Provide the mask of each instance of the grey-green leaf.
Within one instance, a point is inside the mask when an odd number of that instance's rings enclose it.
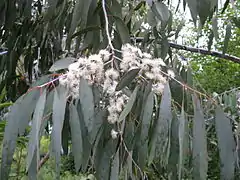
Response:
[[[217,15],[213,16],[212,21],[212,28],[215,40],[217,41],[219,37],[218,32],[218,25],[217,16],[215,16]]]
[[[76,61],[77,61],[77,59],[72,57],[65,57],[67,58],[63,58],[59,60],[58,60],[53,64],[49,70],[51,72],[59,71],[60,70],[67,69],[69,65]]]
[[[36,105],[36,108],[33,115],[32,123],[32,127],[30,133],[30,137],[28,145],[28,149],[27,160],[26,170],[28,171],[33,159],[34,154],[37,156],[36,159],[39,160],[39,133],[43,116],[44,112],[45,105],[46,99],[46,88],[45,88]],[[38,168],[36,167],[35,167],[36,169]]]
[[[193,138],[192,143],[193,141],[193,178],[196,179],[205,180],[207,177],[208,163],[207,144],[207,140],[205,126],[205,121],[203,111],[198,98],[196,95],[193,95],[194,112],[193,127]]]
[[[57,179],[61,178],[60,177],[60,168],[61,152],[62,132],[63,124],[65,116],[65,112],[67,100],[67,91],[65,87],[60,85],[55,89],[55,91],[53,103],[53,107],[52,118],[53,122],[51,142],[52,144],[52,149],[55,160],[56,166],[56,171]]]
[[[70,104],[70,122],[69,120],[70,125],[72,141],[72,150],[74,158],[75,168],[76,172],[78,172],[80,168],[82,160],[83,147],[82,136],[80,122],[78,121],[80,121],[77,110],[74,104]]]
[[[151,163],[153,161],[154,157],[161,157],[162,165],[166,165],[168,157],[167,153],[169,142],[169,137],[171,129],[172,114],[171,107],[171,93],[169,85],[169,83],[167,83],[164,88],[164,89],[161,102],[160,107],[158,118],[155,123],[155,128],[153,131],[153,136],[151,142],[151,146],[149,158],[149,162],[147,163]]]
[[[3,143],[2,156],[1,166],[0,179],[8,179],[9,175],[10,167],[12,162],[14,151],[16,146],[16,142],[18,135],[18,134],[22,135],[29,124],[29,121],[31,117],[33,111],[40,95],[40,93],[39,89],[33,89],[29,92],[28,92],[20,97],[14,104],[11,108],[9,113],[7,117],[7,124],[5,128]],[[35,86],[41,85],[45,83],[49,80],[49,76],[42,76],[37,82],[32,85],[32,87],[37,87]],[[28,105],[30,104],[31,106]]]
[[[84,121],[86,126],[88,130],[88,133],[92,133],[91,132],[93,128],[93,124],[95,120],[94,111],[94,98],[92,89],[89,85],[87,81],[85,79],[81,78],[80,81],[79,94],[80,102],[82,110]]]
[[[152,6],[152,10],[159,20],[161,20],[161,21],[165,26],[168,21],[170,17],[170,13],[167,6],[162,2],[160,1],[155,1]]]
[[[125,119],[130,112],[136,100],[137,95],[139,88],[139,86],[136,86],[132,94],[129,99],[127,104],[126,105],[124,109],[121,113],[119,117],[119,122],[120,122]]]
[[[231,122],[230,121],[226,116],[223,111],[220,107],[217,107],[215,113],[215,120],[217,136],[218,141],[218,145],[221,163],[221,179],[234,179],[235,163],[235,141],[233,135]]]
[[[119,178],[119,150],[118,150],[115,155],[111,163],[112,163],[111,166],[111,171],[110,180],[118,180]]]
[[[136,68],[134,69],[133,69],[129,71],[125,74],[124,74],[122,78],[119,82],[116,87],[116,91],[120,91],[122,89],[126,86],[130,84],[132,81],[138,74],[140,70],[140,68]]]
[[[228,46],[228,43],[230,39],[231,35],[231,30],[232,26],[231,23],[228,23],[226,27],[226,29],[224,41],[223,54],[225,54],[227,50]]]

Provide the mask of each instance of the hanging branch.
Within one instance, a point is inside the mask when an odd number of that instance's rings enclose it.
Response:
[[[227,54],[224,54],[220,52],[214,51],[210,51],[205,49],[190,47],[174,43],[170,42],[169,41],[169,46],[172,48],[176,49],[183,50],[195,53],[197,53],[205,55],[209,55],[211,56],[220,58],[228,60],[233,62],[238,63],[240,64],[240,58],[238,57]],[[138,43],[143,41],[143,38],[141,37],[133,37],[130,39],[134,42],[138,42]]]

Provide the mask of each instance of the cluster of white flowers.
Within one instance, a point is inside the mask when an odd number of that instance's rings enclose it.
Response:
[[[164,85],[166,82],[166,77],[163,76],[162,72],[161,67],[166,65],[165,64],[162,59],[154,59],[151,55],[147,53],[143,53],[140,49],[129,44],[123,45],[121,50],[122,54],[122,58],[120,63],[119,72],[111,66],[107,70],[104,63],[109,64],[107,61],[111,61],[116,60],[112,56],[110,52],[106,50],[102,50],[97,54],[92,55],[87,58],[79,58],[79,60],[68,67],[68,72],[65,78],[61,79],[60,83],[68,87],[70,93],[74,98],[78,97],[79,93],[79,88],[80,78],[82,77],[88,81],[90,85],[96,83],[102,86],[105,93],[107,93],[109,100],[108,113],[109,111],[108,121],[113,124],[118,121],[119,116],[122,111],[124,106],[129,98],[121,91],[116,92],[115,89],[118,83],[121,78],[120,75],[125,73],[132,69],[139,68],[140,70],[138,76],[143,78],[145,80],[152,80],[153,84],[153,91],[158,94],[162,92]]]

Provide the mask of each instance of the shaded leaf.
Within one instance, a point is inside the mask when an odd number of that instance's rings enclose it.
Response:
[[[225,36],[224,40],[223,53],[224,55],[226,52],[228,47],[228,43],[231,37],[231,30],[232,26],[231,23],[228,23],[226,27]]]
[[[219,37],[218,32],[218,25],[217,16],[215,16],[217,15],[213,16],[212,21],[212,29],[214,36],[215,40],[217,41]]]
[[[60,177],[60,162],[61,154],[62,130],[64,121],[66,105],[67,101],[67,91],[65,87],[60,85],[55,89],[55,91],[53,105],[53,109],[52,116],[53,124],[51,137],[52,149],[55,160],[56,166],[56,171],[57,179],[61,178]]]
[[[186,0],[187,3],[190,10],[193,21],[196,26],[197,16],[198,15],[197,12],[198,14],[197,8],[197,4],[198,0]]]
[[[122,44],[125,44],[130,42],[130,36],[129,31],[127,27],[122,19],[116,16],[114,16],[115,21],[118,32],[121,38]]]
[[[70,117],[69,121],[71,130],[72,144],[72,150],[74,158],[75,168],[76,172],[78,172],[80,168],[82,160],[83,148],[82,135],[81,130],[81,126],[79,121],[80,121],[77,110],[74,104],[70,104]]]
[[[201,107],[200,102],[196,95],[193,95],[194,109],[193,129],[193,142],[192,140],[193,146],[193,178],[195,179],[199,179],[204,180],[207,178],[208,162],[207,145],[206,132],[205,127],[205,123],[203,111]]]
[[[67,58],[63,58],[59,60],[58,60],[53,64],[49,70],[51,72],[59,71],[60,70],[67,69],[70,64],[74,63],[77,59],[75,58],[69,57],[65,57]]]
[[[137,68],[130,70],[126,73],[124,74],[122,78],[119,82],[116,87],[116,91],[119,91],[125,87],[125,86],[129,85],[132,81],[138,74],[140,70],[140,68]]]
[[[111,171],[110,180],[118,180],[119,178],[119,164],[120,166],[119,161],[119,150],[118,150],[115,155],[112,161],[111,166]]]
[[[167,26],[166,25],[170,17],[170,13],[167,6],[162,2],[160,1],[154,1],[152,7],[151,6],[152,10],[158,19],[161,20],[161,21],[163,25],[163,26]]]
[[[139,86],[136,86],[136,87],[130,97],[124,109],[121,113],[119,117],[119,122],[120,122],[125,119],[130,112],[135,102],[137,95],[138,89],[139,91]]]
[[[40,96],[38,101],[36,105],[36,108],[34,112],[32,122],[33,122],[32,127],[30,133],[30,137],[28,145],[28,149],[26,170],[28,171],[32,162],[34,155],[37,157],[35,157],[38,163],[39,159],[39,141],[40,129],[42,122],[44,111],[46,99],[46,88],[45,88],[42,95]],[[36,167],[35,167],[36,169],[38,168]]]
[[[235,141],[233,135],[231,122],[230,121],[226,116],[223,111],[220,107],[217,107],[215,113],[216,118],[215,119],[216,129],[218,144],[219,151],[221,163],[221,179],[234,179],[235,163]]]
[[[93,128],[94,120],[95,122],[94,116],[95,118],[94,109],[94,98],[93,94],[92,89],[89,85],[87,81],[85,79],[81,78],[80,83],[79,91],[79,95],[82,111],[85,124],[88,130],[88,133],[91,133]]]

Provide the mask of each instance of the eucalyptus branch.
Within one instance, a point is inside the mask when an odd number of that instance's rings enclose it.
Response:
[[[209,55],[211,56],[220,58],[225,59],[229,61],[236,62],[234,63],[239,63],[240,65],[240,58],[238,57],[227,54],[224,54],[220,52],[216,51],[212,51],[200,48],[196,48],[183,45],[177,44],[178,43],[169,42],[169,46],[172,48],[182,50],[188,51],[190,52],[197,53],[205,55]],[[139,42],[143,42],[143,38],[141,37],[133,37],[135,38],[131,38],[131,40],[139,43]],[[153,40],[152,38],[151,40]]]

